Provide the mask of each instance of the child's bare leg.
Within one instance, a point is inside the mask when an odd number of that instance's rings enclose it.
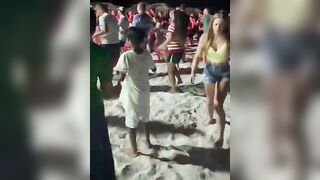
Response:
[[[136,129],[134,128],[129,128],[129,135],[131,146],[132,147],[131,151],[126,152],[127,154],[131,156],[136,157],[139,155],[138,152],[137,147],[136,136],[137,132],[136,134]]]
[[[177,82],[178,84],[182,84],[183,82],[180,75],[179,68],[179,64],[176,64],[175,75],[176,76],[178,81]]]
[[[146,141],[148,148],[152,148],[152,145],[150,141],[150,134],[149,127],[148,123],[144,123],[144,127],[146,139]]]

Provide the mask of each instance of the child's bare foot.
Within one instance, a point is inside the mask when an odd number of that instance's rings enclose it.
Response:
[[[178,92],[176,88],[172,88],[168,91],[173,94],[178,93]]]
[[[207,126],[213,124],[217,123],[216,122],[216,119],[206,119],[208,120],[204,121],[204,125]]]
[[[147,146],[149,149],[153,148],[153,144],[152,146],[151,142],[147,142]]]
[[[133,150],[134,149],[128,148],[130,149],[124,149],[123,152],[128,155],[132,157],[138,157],[139,155],[139,153],[138,152]]]

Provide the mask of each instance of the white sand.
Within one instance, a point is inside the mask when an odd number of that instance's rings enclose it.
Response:
[[[215,125],[204,126],[203,123],[207,116],[206,101],[201,74],[197,74],[194,86],[190,82],[190,63],[180,63],[183,83],[179,86],[183,93],[175,94],[171,94],[167,92],[168,76],[164,74],[164,76],[153,77],[150,81],[152,87],[151,100],[151,143],[156,147],[152,150],[147,150],[145,143],[145,138],[142,127],[138,129],[138,133],[137,140],[139,152],[144,153],[136,158],[129,157],[121,151],[130,147],[129,138],[124,122],[124,110],[119,100],[115,100],[105,101],[106,113],[108,117],[110,139],[115,163],[116,174],[119,180],[133,179],[138,180],[178,180],[217,179],[221,180],[230,179],[229,163],[230,161],[229,148],[230,126],[226,124],[224,139],[224,144],[223,149],[213,149],[214,139]],[[228,94],[224,106],[226,113],[227,121],[230,122],[230,97]],[[166,73],[166,65],[163,63],[157,63],[158,73]],[[200,63],[200,67],[205,66]]]

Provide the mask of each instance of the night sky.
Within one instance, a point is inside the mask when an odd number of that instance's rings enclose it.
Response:
[[[207,7],[211,9],[212,10],[218,10],[223,9],[229,11],[230,9],[230,0],[146,0],[143,2],[151,3],[149,4],[156,3],[165,3],[169,5],[170,6],[174,7],[178,6],[183,3],[188,7],[203,8]],[[105,0],[102,2],[109,2],[114,4],[119,5],[126,7],[130,7],[132,5],[142,1],[143,0]],[[101,2],[101,0],[91,0],[91,2]]]

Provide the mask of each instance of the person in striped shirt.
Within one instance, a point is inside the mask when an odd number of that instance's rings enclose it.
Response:
[[[156,49],[161,50],[166,49],[168,53],[167,64],[168,69],[168,73],[170,84],[171,87],[170,92],[175,93],[177,92],[175,75],[176,76],[178,77],[178,81],[182,81],[179,75],[179,72],[176,66],[184,56],[185,50],[185,44],[187,36],[188,26],[188,24],[184,19],[183,13],[179,10],[175,10],[170,12],[171,23],[168,28],[167,36],[165,42]]]

